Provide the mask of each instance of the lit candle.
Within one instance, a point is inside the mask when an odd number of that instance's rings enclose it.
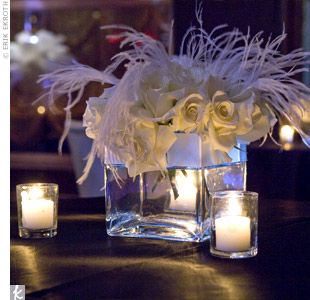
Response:
[[[176,198],[175,199],[172,189],[170,193],[171,195],[171,200],[169,208],[177,210],[194,211],[196,206],[197,189],[196,185],[196,181],[194,171],[188,170],[186,175],[185,175],[181,172],[177,173],[176,178],[175,176],[176,188],[178,193],[178,197]]]
[[[250,247],[250,220],[248,217],[238,216],[225,216],[227,217],[222,217],[215,220],[216,234],[216,248],[223,251],[247,251]]]
[[[215,219],[215,231],[216,245],[216,249],[223,251],[231,252],[236,251],[247,251],[250,247],[251,232],[250,223],[250,217],[240,216],[242,210],[236,198],[229,199],[228,215]]]
[[[283,125],[280,129],[280,134],[279,132],[280,139],[283,144],[288,143],[292,143],[294,138],[294,129],[289,125]]]
[[[42,196],[42,192],[37,188],[32,188],[29,192],[23,191],[21,196],[22,196],[21,206],[22,208],[22,223],[24,228],[31,229],[40,229],[49,228],[53,227],[54,213],[54,203],[52,200],[39,198]]]

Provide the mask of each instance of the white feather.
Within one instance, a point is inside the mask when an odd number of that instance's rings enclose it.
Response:
[[[218,31],[223,29],[226,25],[217,26],[209,35],[203,28],[202,15],[202,7],[197,5],[196,16],[199,26],[191,26],[185,33],[180,48],[180,54],[177,58],[168,54],[163,44],[142,33],[124,25],[112,25],[101,27],[105,30],[120,29],[125,31],[112,35],[122,39],[120,47],[129,46],[129,50],[124,50],[113,57],[111,65],[102,72],[84,65],[76,64],[41,76],[39,82],[49,82],[46,88],[50,90],[39,99],[46,98],[51,108],[58,96],[66,94],[69,98],[65,109],[67,121],[72,117],[70,111],[80,100],[87,82],[95,81],[103,84],[108,83],[114,86],[107,103],[105,112],[100,125],[100,132],[92,149],[83,175],[80,179],[79,183],[86,179],[95,155],[98,155],[103,161],[106,147],[112,151],[116,157],[120,157],[120,149],[114,148],[114,135],[119,133],[119,127],[121,123],[126,125],[123,130],[123,136],[132,150],[134,146],[134,130],[130,108],[132,104],[138,101],[141,93],[141,83],[150,67],[174,79],[181,85],[186,85],[188,78],[187,70],[197,68],[201,71],[195,73],[194,78],[204,81],[208,80],[209,76],[219,77],[227,82],[228,86],[232,87],[237,85],[244,90],[251,89],[260,96],[261,101],[267,102],[275,113],[287,117],[309,147],[310,139],[300,126],[298,114],[292,108],[293,103],[303,112],[302,98],[310,102],[310,88],[292,77],[298,74],[309,70],[304,66],[310,62],[310,52],[305,52],[300,48],[288,54],[281,54],[278,49],[286,37],[285,32],[274,38],[269,37],[265,44],[261,31],[251,38],[249,29],[246,35],[235,29],[231,31],[216,35]],[[126,64],[127,69],[123,77],[119,80],[113,76],[114,71],[120,66]],[[175,60],[183,67],[183,71],[174,74],[170,67]],[[62,143],[69,130],[69,125],[66,125],[60,144]],[[72,100],[72,93],[78,91],[76,98]],[[170,39],[172,39],[173,26],[171,26]]]

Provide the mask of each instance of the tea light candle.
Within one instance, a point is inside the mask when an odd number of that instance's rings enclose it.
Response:
[[[254,192],[237,190],[229,190],[211,193],[211,225],[210,248],[210,252],[213,256],[233,259],[248,258],[256,256],[258,251],[257,244],[258,194]]]
[[[215,220],[215,224],[216,230],[215,232],[216,236],[216,248],[223,251],[244,251],[250,249],[250,239],[251,235],[250,226],[250,218],[241,216],[225,216]]]
[[[49,228],[53,226],[54,212],[54,204],[52,200],[39,199],[37,200],[29,200],[21,202],[22,206],[22,223],[25,228],[32,229],[38,229]]]
[[[53,226],[54,214],[54,203],[52,200],[40,198],[41,194],[39,189],[34,188],[28,192],[22,192],[22,199],[21,203],[22,213],[22,223],[25,228],[32,229],[39,229],[50,228]]]
[[[227,216],[225,216],[215,219],[215,228],[216,247],[218,250],[235,252],[248,250],[250,247],[251,232],[250,223],[250,217],[240,216],[242,209],[238,202],[237,198],[230,198],[228,207]]]

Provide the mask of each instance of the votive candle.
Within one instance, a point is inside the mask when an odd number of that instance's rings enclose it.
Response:
[[[57,220],[58,198],[58,185],[50,183],[36,183],[34,184],[21,184],[16,186],[17,196],[18,220],[20,237],[31,238],[51,237],[57,235]]]
[[[257,255],[257,204],[258,194],[253,192],[241,191],[223,191],[219,192],[216,192],[211,195],[211,236],[210,251],[213,255],[226,258],[238,258],[251,257]]]

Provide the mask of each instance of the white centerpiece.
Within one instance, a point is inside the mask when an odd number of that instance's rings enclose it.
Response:
[[[94,81],[110,85],[100,97],[92,97],[88,100],[84,118],[87,136],[93,140],[93,145],[84,174],[79,182],[85,180],[96,154],[104,161],[106,154],[111,152],[115,158],[125,164],[131,177],[135,177],[140,173],[158,170],[165,172],[167,165],[167,154],[178,139],[177,132],[197,134],[208,149],[207,164],[217,164],[231,161],[228,154],[239,143],[247,144],[272,134],[273,128],[277,121],[277,115],[282,115],[289,120],[308,146],[309,137],[300,124],[300,114],[303,114],[310,100],[310,88],[292,78],[298,73],[305,71],[304,65],[310,57],[309,53],[302,50],[296,50],[288,54],[281,54],[278,49],[286,37],[285,33],[263,44],[262,32],[257,34],[252,38],[236,30],[216,35],[217,30],[224,27],[220,25],[209,34],[203,29],[201,8],[197,8],[196,15],[200,27],[190,27],[184,36],[178,55],[174,55],[165,49],[162,43],[127,26],[115,25],[102,27],[106,30],[118,29],[118,37],[122,39],[121,47],[129,45],[129,50],[124,50],[114,57],[112,64],[102,71],[78,64],[66,67],[41,76],[40,82],[49,82],[47,96],[50,106],[59,95],[67,94],[69,101],[65,110],[70,121],[70,109],[79,102],[87,82]],[[114,71],[125,63],[126,71],[120,80],[114,76]],[[62,141],[70,129],[67,121]],[[72,93],[78,91],[76,98],[72,98]],[[184,147],[184,160],[186,160],[186,151]]]
[[[86,134],[93,142],[84,171],[77,183],[82,183],[87,177],[96,155],[105,163],[106,177],[106,213],[108,233],[114,235],[165,238],[177,240],[200,241],[207,239],[209,226],[208,210],[205,166],[227,164],[229,170],[231,159],[229,154],[241,144],[248,144],[261,138],[263,143],[269,135],[272,139],[272,131],[279,115],[286,117],[308,146],[310,139],[300,123],[300,115],[306,107],[302,101],[310,102],[310,88],[295,80],[292,76],[305,71],[304,64],[310,57],[310,53],[299,49],[287,54],[281,54],[278,49],[286,36],[285,32],[272,40],[264,41],[261,32],[252,37],[237,30],[218,34],[225,26],[218,26],[210,34],[203,29],[201,5],[195,11],[199,27],[191,26],[185,33],[178,55],[172,55],[173,27],[170,33],[170,46],[168,51],[162,43],[127,26],[119,25],[103,26],[104,30],[115,32],[125,50],[114,56],[110,65],[103,72],[78,63],[41,76],[39,82],[49,83],[48,90],[39,100],[45,99],[51,107],[59,95],[68,95],[68,104],[65,109],[67,120],[60,144],[60,148],[70,128],[71,110],[81,99],[86,85],[93,81],[108,86],[100,97],[89,97],[83,118]],[[120,79],[113,76],[120,66],[125,66],[125,72]],[[241,225],[245,229],[237,235],[246,236],[247,225]],[[187,184],[181,181],[187,177]],[[242,181],[238,187],[246,185]],[[241,224],[242,220],[233,220]],[[244,179],[243,173],[238,178]],[[241,171],[246,168],[236,168]]]

